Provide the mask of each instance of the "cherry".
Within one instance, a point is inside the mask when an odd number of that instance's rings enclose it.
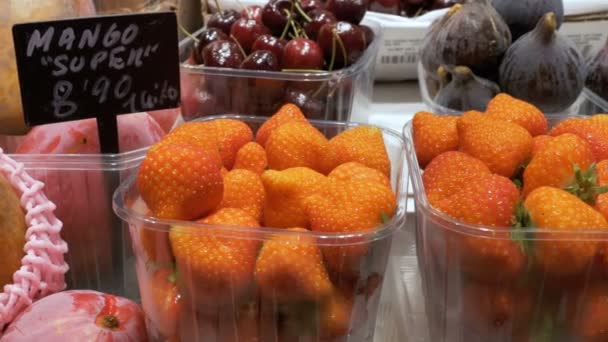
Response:
[[[204,48],[202,56],[203,56],[204,64],[211,67],[239,68],[243,60],[243,56],[238,46],[235,42],[224,40],[220,40],[211,43]]]
[[[226,11],[216,13],[211,15],[207,23],[207,27],[214,27],[219,29],[223,31],[227,35],[229,35],[233,23],[240,19],[240,15],[237,11],[233,10],[224,10]]]
[[[280,66],[278,60],[275,55],[271,52],[267,50],[258,50],[253,52],[242,62],[241,67],[243,69],[255,70],[274,71],[280,71]]]
[[[453,0],[435,0],[432,5],[431,8],[431,10],[441,9],[450,7],[454,5],[455,5],[456,2]]]
[[[337,22],[337,20],[333,13],[326,10],[320,9],[315,9],[308,14],[312,21],[304,23],[304,28],[307,36],[311,39],[316,40],[320,29],[324,24],[329,23],[333,23]]]
[[[348,22],[340,21],[341,22],[327,24],[323,25],[319,32],[317,41],[325,53],[325,57],[328,58],[328,62],[330,67],[332,66],[331,60],[333,59],[333,69],[347,66],[356,62],[365,50],[366,44],[365,33],[361,28]],[[334,51],[334,40],[336,41]],[[335,56],[333,52],[335,51]]]
[[[262,23],[262,7],[257,5],[252,5],[245,8],[240,12],[241,18],[249,19],[254,20],[259,23]]]
[[[363,30],[365,37],[367,47],[368,46],[373,42],[375,35],[373,31],[369,26],[365,25],[360,25],[359,27]]]
[[[254,20],[250,19],[241,18],[234,23],[231,29],[230,33],[231,37],[237,41],[246,53],[250,51],[254,43],[260,35],[271,33],[264,25],[259,23]]]
[[[287,43],[287,40],[278,38],[269,34],[260,35],[253,45],[251,51],[267,50],[273,53],[277,59],[280,65],[281,64],[284,48]]]
[[[324,7],[324,3],[319,0],[300,0],[300,6],[304,11],[305,13],[309,13],[314,10],[323,9]]]
[[[321,99],[312,97],[313,91],[305,91],[298,89],[293,89],[291,88],[286,91],[284,98],[284,102],[288,103],[292,103],[298,106],[304,113],[307,118],[312,119],[325,119],[325,111],[326,107],[324,103]]]
[[[388,14],[399,15],[401,11],[401,0],[370,0],[369,9],[375,12],[385,13]]]
[[[262,14],[262,20],[265,26],[266,26],[277,36],[281,35],[285,28],[288,23],[289,17],[288,13],[292,13],[292,8],[293,4],[291,0],[271,0],[263,7]]]
[[[324,64],[323,53],[319,45],[314,41],[303,38],[297,38],[288,42],[285,47],[283,53],[282,64],[284,69],[313,69],[315,70],[322,69]]]
[[[203,64],[202,52],[205,47],[209,44],[215,41],[222,40],[227,40],[230,38],[224,32],[217,28],[211,27],[212,28],[207,28],[197,35],[198,42],[197,42],[193,51],[192,56],[196,64]]]
[[[352,24],[359,24],[366,12],[368,5],[367,0],[328,0],[326,4],[326,9],[334,13],[334,14],[338,20],[350,22]]]

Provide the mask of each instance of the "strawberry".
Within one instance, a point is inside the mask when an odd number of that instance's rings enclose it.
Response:
[[[288,302],[308,300],[318,301],[330,295],[333,289],[323,262],[323,258],[314,238],[303,234],[308,230],[301,228],[289,228],[288,232],[295,232],[299,234],[278,235],[264,242],[259,254],[255,267],[255,278],[261,292],[266,297],[281,302]]]
[[[185,145],[161,143],[161,146],[151,149],[142,163],[137,176],[137,188],[143,199],[154,215],[160,218],[190,220],[199,218],[213,210],[220,203],[223,193],[223,182],[217,157],[212,151],[204,150]]]
[[[560,188],[565,188],[570,185],[575,181],[575,165],[577,165],[584,173],[594,161],[593,154],[590,147],[586,141],[573,134],[563,134],[563,135],[555,137],[545,143],[544,147],[533,157],[523,173],[523,192],[525,197],[535,189],[541,186],[550,186]]]
[[[579,232],[591,229],[598,231],[603,230],[608,230],[608,223],[604,217],[581,199],[561,189],[545,186],[534,189],[527,197],[524,203],[531,225],[540,231],[536,234],[533,251],[535,258],[535,262],[548,274],[554,276],[576,276],[584,273],[594,259],[598,252],[600,242],[585,234]]]
[[[323,156],[326,152],[328,146],[328,142],[324,135],[316,128],[307,123],[301,122],[288,122],[275,129],[267,140],[265,148],[268,160],[268,164],[271,169],[280,170],[296,167],[308,167],[317,171],[322,169]]]
[[[571,118],[563,121],[551,129],[549,134],[553,136],[558,136],[568,132],[576,135],[587,141],[593,152],[596,161],[600,161],[608,158],[608,115],[596,115],[590,118]]]
[[[328,149],[324,164],[326,173],[330,172],[339,165],[349,162],[357,162],[369,167],[378,170],[390,178],[391,165],[386,148],[382,131],[380,128],[369,126],[361,126],[344,131],[334,137],[330,140]]]
[[[416,155],[421,168],[425,168],[427,164],[437,156],[445,152],[450,151],[458,150],[459,145],[459,141],[457,125],[458,117],[454,116],[432,114],[428,112],[418,112],[413,119],[413,132],[414,146],[416,151]]]
[[[204,150],[209,150],[216,151],[219,157],[219,153],[216,136],[211,130],[209,122],[186,122],[176,128],[163,138],[160,143],[152,147],[153,148],[166,144],[170,144],[189,145]]]
[[[228,170],[232,170],[238,150],[246,144],[253,140],[253,133],[250,127],[245,123],[239,120],[229,119],[217,119],[208,122],[211,132],[216,138],[218,149],[222,158],[223,164]]]
[[[173,262],[172,253],[169,242],[168,232],[164,231],[160,231],[152,229],[147,229],[143,227],[139,229],[140,239],[142,248],[145,253],[146,261],[161,264],[167,264]]]
[[[568,325],[574,334],[573,338],[577,341],[599,342],[608,340],[608,283],[604,282],[594,282],[582,288],[571,291],[566,297],[566,314]]]
[[[538,135],[533,138],[533,146],[531,156],[533,157],[542,149],[547,145],[547,143],[553,139],[553,137],[548,135]]]
[[[458,120],[458,127],[460,146],[460,151],[468,154],[484,162],[492,172],[502,175],[509,178],[514,176],[519,167],[529,159],[533,144],[532,137],[527,130],[516,124],[482,115],[476,114],[466,113]]]
[[[524,101],[514,98],[507,94],[502,93],[495,96],[488,104],[486,111],[486,115],[493,118],[508,121],[519,125],[527,130],[533,136],[542,135],[547,133],[547,128],[548,124],[543,112],[533,105]]]
[[[301,110],[294,104],[289,103],[282,106],[273,116],[266,120],[258,130],[256,134],[256,142],[265,147],[268,139],[273,131],[284,124],[290,122],[297,122],[308,123],[307,119]]]
[[[243,169],[235,169],[228,172],[224,177],[224,195],[221,203],[219,204],[218,209],[225,208],[238,208],[243,210],[253,217],[259,222],[262,220],[262,209],[265,202],[265,188],[259,175],[251,171]]]
[[[218,229],[209,228],[181,227],[172,227],[170,233],[170,241],[176,260],[179,273],[189,299],[202,306],[223,305],[238,299],[253,284],[253,271],[258,250],[259,242],[247,231],[259,227],[258,222],[243,210],[234,208],[224,208],[198,222],[209,225],[230,226],[239,227],[240,231],[220,233]]]
[[[597,185],[600,187],[604,187],[608,186],[608,160],[603,160],[596,165],[597,181]],[[608,220],[608,193],[603,193],[598,195],[595,201],[595,208]]]
[[[310,220],[311,230],[319,232],[338,233],[354,233],[371,229],[381,226],[383,222],[394,215],[397,206],[395,194],[385,186],[376,182],[357,180],[346,181],[330,180],[327,185],[316,194],[309,197],[304,201],[306,213]],[[368,252],[368,243],[354,244],[347,246],[327,246],[322,249],[329,267],[333,271],[343,274],[351,275],[353,271],[357,271],[360,257]]]
[[[358,180],[364,180],[376,182],[386,186],[390,189],[391,185],[390,179],[383,173],[375,169],[370,168],[362,164],[355,162],[349,162],[341,165],[335,168],[328,176],[331,179],[343,180],[346,181],[355,179]]]
[[[328,181],[325,176],[311,169],[300,167],[280,171],[270,170],[263,173],[261,177],[266,191],[266,199],[263,210],[264,220],[264,226],[281,228],[300,227],[308,228],[310,224],[305,212],[304,200],[309,196],[315,194],[325,187]]]
[[[249,142],[239,149],[237,153],[233,169],[247,169],[256,173],[260,174],[268,168],[268,161],[265,150],[261,145],[255,142]]]
[[[487,166],[481,161],[464,153],[456,151],[449,151],[438,156],[429,163],[423,173],[422,178],[427,198],[430,204],[434,206],[438,202],[443,199],[450,197],[461,189],[466,184],[485,175],[490,175],[491,173]]]
[[[495,174],[476,177],[462,186],[461,190],[437,203],[436,209],[457,220],[470,224],[481,225],[494,228],[492,232],[485,234],[481,232],[475,235],[458,233],[447,230],[450,251],[456,254],[462,264],[462,269],[468,274],[478,279],[492,281],[512,278],[522,271],[525,263],[524,256],[520,247],[516,242],[510,240],[511,226],[515,215],[515,211],[520,195],[519,190],[508,178]]]
[[[321,338],[334,340],[335,339],[343,338],[349,334],[351,319],[354,302],[354,298],[337,292],[336,292],[324,302],[319,315],[319,329]]]
[[[176,275],[174,269],[162,268],[155,272],[150,283],[152,302],[152,307],[147,310],[147,314],[154,321],[155,325],[163,336],[169,339],[177,336],[178,323],[178,319],[182,305],[181,297],[176,284]]]

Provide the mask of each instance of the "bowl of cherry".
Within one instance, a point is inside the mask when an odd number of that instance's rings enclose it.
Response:
[[[348,121],[354,108],[357,112],[369,109],[373,87],[375,60],[378,52],[381,32],[379,25],[370,22],[363,25],[361,21],[367,9],[367,3],[362,0],[328,0],[324,3],[317,0],[271,0],[265,6],[250,5],[240,11],[220,9],[209,17],[204,28],[191,34],[180,42],[180,50],[182,81],[182,115],[187,120],[223,113],[234,113],[238,114],[255,113],[262,116],[270,116],[286,103],[293,103],[299,106],[309,119]]]

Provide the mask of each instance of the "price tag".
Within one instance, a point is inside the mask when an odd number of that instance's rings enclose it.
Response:
[[[116,116],[122,114],[179,107],[180,93],[177,19],[174,12],[136,14],[108,16],[19,24],[12,26],[25,121],[30,126],[89,118],[97,118],[103,150],[118,152],[116,126]]]

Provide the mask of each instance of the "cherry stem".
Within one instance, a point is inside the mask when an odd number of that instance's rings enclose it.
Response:
[[[240,0],[236,0],[237,5],[242,9],[246,9],[244,10],[247,11],[248,14],[251,18],[251,13],[252,13],[250,8],[244,5]]]
[[[243,55],[244,58],[248,57],[247,56],[244,50],[239,42],[234,35],[231,34],[230,36],[236,44],[238,47],[240,51]]]
[[[294,4],[296,9],[300,14],[307,22],[311,22],[312,20],[307,14],[301,7],[299,1],[295,1]]]
[[[344,65],[346,65],[348,60],[347,52],[345,47],[341,38],[335,29],[334,28],[333,32],[335,40],[338,42],[342,51],[344,60]]]
[[[180,24],[178,24],[179,29],[187,36],[193,40],[197,43],[199,42],[199,39],[197,38],[189,32]]]
[[[283,31],[280,37],[280,39],[284,39],[287,34],[288,30],[290,26],[291,17],[291,13],[287,10],[285,8],[284,12],[285,11],[287,15],[287,19],[288,21],[285,26]]]
[[[223,11],[219,3],[219,0],[214,0],[216,5],[216,7],[219,13],[222,14],[223,14]]]
[[[289,20],[290,26],[292,27],[296,38],[300,38],[300,32],[296,26],[295,21],[293,20]]]
[[[332,71],[334,66],[336,55],[336,33],[334,29],[333,33],[334,32],[332,40],[332,52],[330,62],[328,69],[330,71]]]

